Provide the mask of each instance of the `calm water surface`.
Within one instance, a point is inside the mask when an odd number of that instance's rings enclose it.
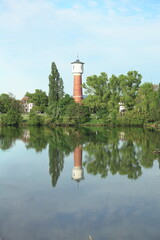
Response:
[[[87,240],[90,234],[94,240],[156,240],[160,239],[160,161],[160,156],[153,153],[154,150],[160,148],[160,133],[150,132],[140,129],[110,129],[106,128],[84,129],[73,129],[65,128],[61,129],[31,128],[27,129],[3,128],[0,131],[0,238],[9,240]]]

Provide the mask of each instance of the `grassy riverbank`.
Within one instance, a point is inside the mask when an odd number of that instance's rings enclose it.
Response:
[[[129,119],[128,117],[128,119],[121,117],[117,118],[116,121],[110,122],[112,121],[107,121],[107,119],[97,119],[93,116],[91,117],[86,121],[82,122],[77,118],[72,118],[72,119],[65,117],[61,118],[58,120],[54,121],[52,117],[46,113],[42,114],[34,113],[33,115],[27,114],[21,114],[21,118],[19,124],[17,125],[22,126],[47,126],[51,127],[60,126],[89,126],[87,127],[96,126],[109,126],[113,127],[117,126],[132,127],[130,126],[143,127],[152,130],[156,130],[160,131],[160,121],[158,122],[154,122],[148,123],[150,122],[144,122],[140,119],[135,118]],[[6,114],[0,114],[0,126],[4,125],[1,120],[2,118],[6,116]],[[5,124],[5,126],[9,126],[12,124]]]

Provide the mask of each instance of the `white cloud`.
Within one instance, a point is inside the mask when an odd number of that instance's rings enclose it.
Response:
[[[17,0],[5,0],[6,7],[0,16],[0,32],[1,36],[0,45],[0,83],[3,79],[3,86],[0,90],[2,92],[12,92],[16,95],[22,97],[26,91],[34,91],[35,88],[40,88],[46,91],[48,90],[48,78],[51,62],[55,61],[60,73],[64,80],[65,88],[66,92],[72,93],[72,77],[70,63],[75,59],[78,51],[81,60],[86,62],[83,80],[87,75],[98,74],[103,70],[110,74],[117,74],[138,67],[138,71],[143,71],[144,76],[152,76],[153,82],[158,78],[159,70],[154,71],[154,67],[159,60],[160,36],[159,30],[160,26],[160,17],[157,15],[151,19],[138,8],[133,14],[125,14],[127,1],[124,0],[120,10],[116,2],[110,1],[105,1],[106,8],[100,8],[100,5],[96,7],[94,1],[88,1],[85,5],[76,3],[73,7],[59,7],[47,0],[36,1],[24,0],[20,2]],[[132,4],[132,8],[137,6]],[[93,6],[88,9],[88,5]]]

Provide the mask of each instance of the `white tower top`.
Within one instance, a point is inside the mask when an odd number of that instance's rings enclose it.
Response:
[[[83,73],[83,67],[84,63],[79,61],[78,58],[76,61],[71,63],[72,65],[72,71],[73,75],[77,75],[75,74],[80,75]]]
[[[83,168],[79,167],[74,167],[72,171],[72,179],[73,179],[79,182],[80,180],[84,179],[84,175]]]

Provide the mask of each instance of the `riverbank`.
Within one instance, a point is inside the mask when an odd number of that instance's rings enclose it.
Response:
[[[21,114],[21,119],[19,123],[19,126],[25,127],[26,126],[41,126],[58,127],[56,126],[67,127],[78,126],[91,127],[95,126],[100,127],[108,126],[109,127],[142,127],[147,129],[152,130],[160,131],[160,122],[150,123],[143,123],[140,121],[133,121],[133,122],[128,120],[126,123],[120,121],[120,119],[116,119],[118,120],[114,122],[110,122],[105,119],[98,119],[92,118],[85,122],[82,122],[84,123],[77,121],[80,119],[75,119],[75,121],[68,118],[58,119],[60,120],[53,121],[52,117],[47,114],[36,114],[34,115],[34,119],[31,120],[29,116],[29,114]],[[7,115],[5,114],[0,114],[0,126],[4,126],[3,125],[1,122],[1,117]],[[12,124],[5,124],[5,126],[9,126]]]

